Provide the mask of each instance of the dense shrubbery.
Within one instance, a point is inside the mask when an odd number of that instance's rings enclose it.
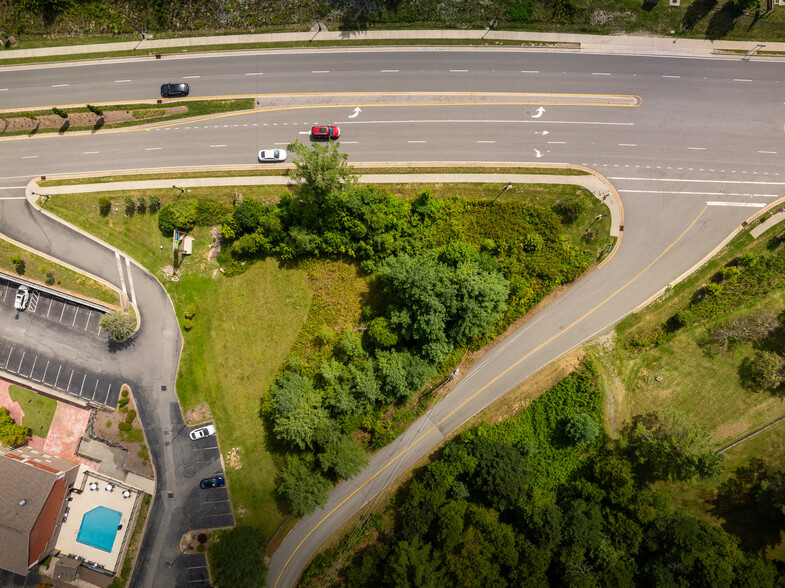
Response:
[[[231,207],[225,204],[203,199],[196,200],[180,200],[172,202],[160,208],[158,215],[158,222],[159,230],[165,235],[171,235],[174,230],[183,231],[189,231],[196,226],[208,226],[221,223],[222,219],[230,212]],[[150,209],[153,213],[158,207],[158,200],[151,197],[150,202]]]
[[[396,527],[356,555],[341,573],[344,586],[409,586],[415,577],[421,585],[487,586],[696,585],[726,586],[737,585],[774,586],[777,572],[768,560],[743,552],[734,536],[706,522],[678,513],[648,485],[649,468],[660,469],[659,461],[643,454],[634,456],[607,438],[602,444],[575,446],[563,441],[563,422],[579,415],[600,417],[600,394],[593,369],[587,366],[561,382],[518,417],[494,426],[485,424],[467,432],[446,447],[439,459],[420,471],[392,504]],[[655,442],[670,447],[682,434],[701,436],[689,430],[666,430]],[[693,478],[697,472],[687,466],[684,477]],[[680,451],[691,452],[695,447],[680,446]]]
[[[25,444],[32,435],[32,431],[30,427],[15,423],[7,408],[0,406],[0,443],[7,446],[13,447]]]
[[[211,574],[216,586],[226,586],[234,588],[256,588],[266,585],[267,563],[265,557],[266,538],[257,528],[245,525],[239,525],[232,529],[219,531],[209,547],[209,556],[211,567]],[[199,543],[202,544],[202,535],[199,535]]]

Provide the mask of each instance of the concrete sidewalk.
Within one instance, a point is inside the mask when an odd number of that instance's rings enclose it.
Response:
[[[203,47],[206,52],[213,46],[237,45],[237,49],[244,49],[243,45],[271,43],[304,43],[315,41],[340,43],[346,41],[389,41],[392,46],[399,40],[500,40],[527,43],[562,44],[562,47],[546,46],[539,50],[573,51],[583,53],[705,57],[710,56],[741,60],[743,55],[717,53],[723,51],[755,52],[760,50],[785,52],[785,42],[725,41],[721,40],[683,39],[675,32],[672,37],[656,37],[640,35],[596,35],[526,32],[480,29],[474,30],[438,30],[318,31],[196,37],[165,39],[146,39],[138,41],[0,51],[0,64],[6,59],[73,55],[128,51],[136,51],[143,57],[158,50],[185,47]],[[785,60],[785,56],[769,57],[755,55],[750,58]],[[428,46],[431,50],[449,49],[449,46]],[[515,49],[514,45],[505,45],[496,50]],[[413,51],[418,48],[408,45]],[[533,51],[537,47],[527,47]]]

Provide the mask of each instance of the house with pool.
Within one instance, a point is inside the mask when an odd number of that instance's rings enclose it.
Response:
[[[57,561],[54,578],[66,582],[75,581],[81,567],[113,576],[121,565],[143,494],[141,490],[100,473],[87,466],[49,455],[29,447],[10,449],[0,446],[0,567],[25,576],[31,567],[53,554]]]

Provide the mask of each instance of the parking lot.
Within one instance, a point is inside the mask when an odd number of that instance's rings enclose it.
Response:
[[[99,325],[99,321],[104,312],[93,307],[70,300],[52,293],[30,287],[30,298],[27,308],[22,312],[36,316],[89,336],[105,338],[106,337]],[[14,308],[14,299],[18,284],[0,276],[0,304],[5,307],[17,312]]]
[[[210,587],[209,577],[206,564],[206,558],[204,554],[183,554],[175,564],[178,569],[178,581],[177,586],[193,588]]]

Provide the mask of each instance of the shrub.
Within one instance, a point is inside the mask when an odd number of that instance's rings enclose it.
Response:
[[[201,544],[199,544],[196,549],[198,553],[203,553],[205,550],[205,545]]]
[[[25,271],[26,262],[19,254],[15,254],[10,257],[10,261],[14,266],[15,270],[19,275],[23,275]]]
[[[776,390],[785,380],[785,360],[775,352],[761,351],[756,353],[749,364],[750,375],[753,383],[764,390]]]
[[[193,323],[192,319],[187,319],[187,318],[183,320],[183,329],[187,331],[190,331],[193,327]]]
[[[203,533],[199,533],[197,537],[197,540],[199,544],[203,544],[207,542],[208,538],[207,534]]]
[[[184,312],[184,318],[187,319],[193,319],[196,313],[196,309],[194,305],[190,304],[185,307]]]
[[[118,424],[118,429],[121,431],[127,432],[131,430],[132,428],[131,424],[126,422],[121,422],[119,423]]]
[[[599,426],[593,417],[587,413],[583,412],[572,415],[565,420],[564,432],[569,440],[574,444],[584,444],[591,443],[595,440],[599,433]]]
[[[769,310],[763,310],[751,313],[744,316],[732,318],[717,326],[711,333],[709,339],[712,343],[717,344],[723,351],[727,350],[732,343],[740,341],[762,341],[778,328],[780,324],[775,314]]]
[[[106,196],[101,196],[98,201],[99,213],[103,216],[107,216],[111,210],[111,206],[112,202],[110,198]]]
[[[186,200],[173,202],[166,205],[160,209],[158,220],[159,229],[164,235],[168,236],[172,234],[174,230],[185,231],[190,231],[195,226],[197,217],[197,200]]]
[[[124,197],[125,212],[126,216],[130,217],[134,215],[136,210],[136,205],[135,201],[132,196],[129,195]]]
[[[533,14],[534,8],[534,4],[532,0],[524,0],[524,1],[513,3],[508,10],[508,18],[510,21],[517,22],[529,21]]]
[[[585,199],[579,193],[559,200],[553,207],[555,212],[561,217],[563,222],[567,224],[575,222],[580,215],[588,209],[588,205]]]
[[[160,199],[156,194],[149,196],[149,209],[152,214],[160,210],[161,205],[160,204]]]
[[[93,105],[87,104],[86,107],[89,111],[95,114],[101,118],[104,114],[103,110],[98,107]]]
[[[218,532],[216,541],[211,542],[209,549],[210,566],[212,578],[216,586],[221,586],[237,588],[253,588],[265,585],[266,581],[267,567],[265,559],[265,550],[266,540],[263,534],[257,529],[250,526],[239,525],[233,529]]]
[[[20,116],[27,118],[33,121],[37,120],[37,116],[32,112],[26,111],[20,113]]]
[[[200,200],[196,200],[196,215],[195,224],[199,226],[208,226],[220,224],[223,218],[232,211],[231,206],[222,203],[209,200]]]
[[[16,424],[10,414],[7,408],[0,406],[0,443],[7,446],[13,447],[25,444],[32,435],[32,430],[27,426]]]
[[[147,209],[147,203],[146,199],[144,195],[140,195],[137,200],[137,206],[136,206],[138,214],[145,214],[145,213]]]
[[[53,113],[61,118],[65,119],[69,116],[67,112],[59,108],[53,106],[52,111]]]
[[[525,236],[523,243],[523,249],[528,253],[538,253],[542,250],[544,243],[542,236],[537,233],[530,233]]]
[[[129,410],[124,421],[130,424],[136,418],[137,414],[135,410],[131,409],[132,410]]]
[[[39,270],[44,277],[45,282],[50,285],[54,284],[55,278],[55,272],[47,266],[42,266]]]
[[[129,313],[121,311],[113,311],[102,316],[99,320],[100,327],[105,331],[116,341],[123,341],[132,334],[136,325],[135,318]]]
[[[105,424],[106,429],[107,428],[111,428],[112,422],[111,420],[107,420]]]
[[[130,399],[126,396],[125,396],[118,399],[118,404],[119,406],[123,406],[129,403]]]
[[[129,392],[127,389],[123,389],[121,393],[121,395],[123,398],[127,398],[129,396]]]

